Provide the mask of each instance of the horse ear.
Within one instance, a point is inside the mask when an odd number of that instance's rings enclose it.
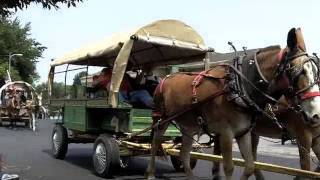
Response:
[[[300,28],[296,29],[297,28],[293,28],[288,32],[287,45],[290,50],[292,50],[298,48],[304,51],[306,51],[306,47],[305,45],[303,36]]]
[[[296,30],[297,29],[293,28],[288,32],[287,43],[287,45],[290,50],[291,50],[297,47],[297,41]]]
[[[302,33],[301,29],[299,27],[296,31],[297,43],[298,46],[301,50],[306,51],[306,47]]]

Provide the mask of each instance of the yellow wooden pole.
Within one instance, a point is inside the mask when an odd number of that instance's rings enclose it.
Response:
[[[255,162],[255,168],[265,171],[267,171],[277,173],[303,177],[310,178],[320,178],[320,173],[309,171],[298,169],[287,167],[276,165],[265,163],[259,162]],[[210,154],[194,152],[191,152],[191,157],[195,159],[199,159],[209,161],[213,161],[222,162],[222,156],[219,156]],[[166,149],[166,152],[170,155],[175,156],[179,156],[180,151],[176,149]],[[244,166],[245,164],[243,159],[233,158],[233,161],[236,166]]]
[[[255,168],[265,171],[273,172],[276,173],[302,177],[311,178],[320,178],[320,173],[309,171],[294,168],[286,167],[278,165],[271,164],[259,162],[255,162]],[[219,156],[210,154],[195,152],[191,152],[191,158],[209,161],[222,162],[222,156]],[[180,150],[176,149],[172,149],[172,143],[171,145],[167,143],[168,144],[163,143],[165,144],[162,144],[164,149],[168,155],[175,156],[179,156]],[[151,148],[150,144],[144,144],[134,143],[126,141],[121,141],[123,145],[125,145],[133,147],[145,149],[149,149]],[[236,166],[240,166],[244,167],[245,163],[243,159],[233,158],[233,161]]]

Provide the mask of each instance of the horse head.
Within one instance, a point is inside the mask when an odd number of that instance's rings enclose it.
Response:
[[[320,121],[320,97],[319,86],[318,82],[320,73],[318,64],[313,57],[308,56],[302,33],[300,28],[293,28],[288,32],[287,43],[287,47],[279,52],[278,56],[280,60],[279,66],[277,74],[277,78],[274,79],[274,83],[283,88],[284,94],[289,101],[294,106],[296,110],[301,111],[306,121]]]
[[[7,111],[10,116],[14,116],[18,115],[20,110],[21,104],[21,99],[19,95],[15,92],[11,91],[9,94],[9,96],[7,100],[6,107]]]

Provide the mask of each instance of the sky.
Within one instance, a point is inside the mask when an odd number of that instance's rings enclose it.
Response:
[[[207,46],[212,47],[218,52],[230,52],[231,50],[227,43],[228,41],[232,41],[238,50],[245,46],[249,49],[254,48],[260,48],[272,45],[277,45],[286,46],[286,40],[288,31],[293,27],[301,27],[304,37],[308,52],[320,52],[319,34],[320,30],[320,0],[314,0],[303,1],[293,0],[225,0],[221,1],[213,0],[161,0],[156,1],[150,0],[118,0],[114,1],[100,0],[83,0],[83,3],[79,3],[76,7],[68,8],[64,6],[57,10],[48,10],[42,9],[41,5],[33,5],[25,9],[18,11],[15,16],[24,24],[31,22],[31,36],[48,48],[40,59],[37,65],[37,70],[40,76],[40,82],[46,82],[51,59],[57,58],[70,51],[107,38],[114,33],[125,31],[134,27],[141,26],[162,19],[177,19],[182,21],[194,28],[203,38]]]

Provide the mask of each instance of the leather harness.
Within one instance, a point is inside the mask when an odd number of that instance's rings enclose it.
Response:
[[[220,92],[217,92],[204,100],[199,102],[197,98],[197,89],[206,77],[218,79],[216,77],[212,77],[208,72],[209,70],[198,73],[189,73],[178,72],[181,73],[191,75],[196,75],[191,84],[192,88],[191,94],[192,98],[191,106],[183,111],[167,118],[160,112],[153,111],[153,117],[157,117],[160,121],[160,118],[165,118],[160,122],[154,122],[151,128],[155,127],[161,123],[170,122],[184,113],[194,109],[210,100],[227,93],[227,100],[235,102],[238,106],[249,108],[250,110],[254,110],[254,118],[259,113],[273,119],[279,128],[283,129],[282,125],[280,125],[275,117],[270,117],[263,109],[266,103],[279,103],[278,99],[280,98],[280,94],[271,96],[267,94],[265,90],[268,88],[269,84],[268,80],[262,74],[256,57],[259,52],[259,50],[248,55],[235,57],[233,65],[229,64],[222,64],[225,66],[229,66],[228,72],[225,78],[227,82],[226,84],[226,88]],[[306,92],[308,93],[299,92],[303,95],[299,96],[301,101],[312,98],[316,96],[320,96],[320,92]],[[280,64],[290,59],[286,56],[287,54],[283,48],[277,55]],[[173,75],[169,75],[164,78],[156,88],[155,93],[162,93],[163,91],[165,80]],[[251,126],[236,136],[237,139],[249,132],[254,126],[254,122],[252,122]],[[206,124],[205,118],[200,125],[205,133],[211,137]],[[287,76],[279,76],[276,78],[287,78],[285,81],[288,81]],[[279,67],[280,71],[284,71],[287,69]]]

